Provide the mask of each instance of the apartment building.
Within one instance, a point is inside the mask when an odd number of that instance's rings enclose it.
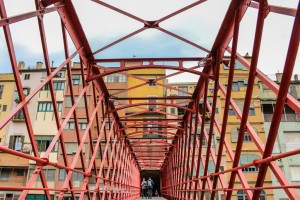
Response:
[[[273,151],[273,155],[277,155],[286,152],[294,150],[299,148],[300,144],[300,116],[293,110],[287,105],[285,105],[281,120],[275,144]],[[261,108],[263,112],[265,133],[266,139],[268,136],[275,106],[277,95],[272,91],[264,84],[260,80],[258,83],[259,92],[261,103]],[[278,165],[284,173],[292,185],[300,184],[300,155],[295,155],[288,158],[283,158],[276,161]],[[291,82],[289,90],[289,93],[298,100],[300,100],[300,82],[296,74]],[[284,190],[274,190],[274,198],[280,200],[285,200],[289,199]],[[275,82],[280,85],[281,81],[282,73],[277,73]],[[273,173],[272,174],[273,186],[278,186],[280,185],[277,179]],[[300,189],[295,189],[298,194],[300,194]]]
[[[256,79],[254,85],[248,119],[249,122],[253,127],[255,131],[260,139],[264,144],[266,143],[264,123],[261,108],[260,95],[258,85],[258,79]],[[249,73],[248,69],[242,65],[239,61],[236,61],[231,96],[235,101],[240,110],[243,111],[243,109],[248,81],[248,77]],[[247,164],[252,162],[256,159],[261,159],[262,156],[257,147],[250,136],[246,130],[244,137],[243,147],[240,158],[239,165]],[[240,120],[230,105],[227,127],[226,132],[226,137],[230,145],[231,149],[235,152],[238,136],[240,125]],[[254,187],[257,177],[257,173],[259,168],[253,166],[251,167],[242,169],[243,172],[250,187]],[[221,63],[220,70],[220,83],[225,87],[227,87],[227,82],[229,71],[229,66]],[[266,190],[262,190],[261,199],[266,199],[270,200],[274,199],[273,191],[271,188]],[[247,199],[246,195],[244,191],[237,191],[233,193],[233,198],[242,199]],[[264,186],[272,186],[272,182],[270,170],[268,170],[267,174],[265,179]],[[221,109],[223,110],[225,104],[225,98],[224,94],[220,90],[221,104]],[[227,169],[232,168],[232,162],[227,153],[226,156]],[[237,175],[235,184],[235,188],[242,188],[242,185]],[[231,173],[227,173],[228,181]],[[250,57],[246,57],[246,59],[251,59]],[[223,59],[231,59],[226,57]]]
[[[191,96],[194,92],[197,82],[176,82],[172,83],[168,83],[168,85],[176,89],[167,88],[167,96],[178,97],[184,97]],[[169,119],[175,119],[184,116],[185,110],[179,107],[167,107],[167,112],[172,115],[167,115]],[[203,100],[201,100],[199,106],[199,110],[200,116],[205,115],[205,129],[208,136],[210,128],[210,118],[211,114],[207,108],[205,112],[203,112]],[[213,151],[218,152],[219,145],[220,135],[215,125],[214,127],[212,142],[212,147]],[[214,82],[209,82],[207,94],[208,96],[208,102],[212,105],[214,90]],[[216,112],[216,119],[221,122],[222,117],[220,96],[218,92]],[[202,151],[202,155],[205,157],[207,150],[207,141],[208,137],[203,136]],[[215,172],[214,162],[210,159],[208,167],[208,174]],[[184,99],[180,100],[177,100],[173,103],[177,103],[184,102],[180,104],[177,104],[181,106],[187,107],[189,103],[185,102],[188,99]],[[226,165],[225,158],[225,151],[222,156],[223,156],[221,164],[221,170],[225,169]],[[199,142],[200,140],[201,130],[201,126],[202,125],[198,124],[197,131],[197,135]],[[200,176],[203,176],[204,172],[202,162],[200,168]],[[198,147],[195,150],[195,160],[199,159],[198,158],[198,154],[199,150]],[[205,192],[206,198],[210,199],[209,192]],[[193,176],[196,177],[196,170],[193,170]],[[225,182],[227,177],[225,175]],[[221,198],[220,194],[218,198]],[[177,89],[182,91],[175,90]]]

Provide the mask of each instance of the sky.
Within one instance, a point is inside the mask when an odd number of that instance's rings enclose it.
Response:
[[[160,27],[170,31],[210,50],[215,39],[230,2],[229,0],[209,0],[161,23]],[[143,27],[143,24],[89,0],[72,0],[93,52],[128,34]],[[169,57],[205,57],[207,53],[155,29],[148,29],[118,44],[95,55],[96,58]],[[263,35],[258,65],[259,69],[268,75],[283,71],[284,64],[294,19],[294,17],[287,16],[274,13],[270,13],[265,20]],[[24,61],[27,67],[34,67],[37,61],[44,62],[36,17],[10,25],[17,61]],[[196,1],[194,0],[154,0],[150,1],[132,0],[103,0],[103,1],[148,21],[156,20]],[[54,12],[44,16],[44,21],[50,61],[54,61],[54,66],[60,65],[64,60],[63,45],[60,20],[58,13]],[[257,10],[249,7],[241,23],[238,44],[238,52],[242,55],[248,53],[252,55],[254,36],[257,17]],[[34,0],[4,0],[8,17],[35,10]],[[12,72],[3,31],[0,29],[0,73],[8,73]],[[298,7],[298,0],[268,0],[269,4],[294,8]],[[185,73],[168,80],[172,82],[184,82],[197,81],[199,77]],[[298,53],[294,73],[300,75],[300,53]],[[70,55],[75,49],[69,37]],[[198,65],[194,61],[184,64],[188,67]],[[166,73],[173,73],[169,69]],[[78,57],[72,61],[78,61]]]

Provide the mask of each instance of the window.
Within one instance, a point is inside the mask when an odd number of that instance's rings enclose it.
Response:
[[[253,161],[253,160],[258,159],[260,159],[260,157],[256,155],[252,154],[241,154],[240,158],[239,165],[244,165],[250,163],[254,162]],[[247,172],[251,173],[260,171],[259,170],[259,168],[254,166],[250,166],[252,167],[244,168],[243,167],[242,171],[247,173]]]
[[[45,152],[47,150],[53,139],[53,136],[35,136],[35,138],[39,152]],[[58,150],[58,142],[57,142],[52,150],[52,152],[57,152]]]
[[[67,175],[66,170],[64,169],[59,169],[59,180],[65,180]]]
[[[72,181],[83,181],[84,179],[84,175],[80,173],[74,172],[73,171],[71,177]],[[67,176],[67,173],[65,169],[59,169],[59,180],[65,180]],[[81,169],[75,169],[81,171],[83,170]]]
[[[48,169],[47,172],[46,180],[49,181],[55,181],[55,177],[56,169]]]
[[[25,172],[25,169],[17,169],[17,176],[24,176]]]
[[[231,137],[231,142],[237,142],[238,138],[238,136],[240,128],[239,126],[237,126],[233,127],[230,131]],[[247,131],[246,129],[245,131],[244,138],[244,142],[253,142],[252,138],[251,137]],[[258,133],[257,129],[253,127],[253,128],[255,131],[257,135]]]
[[[285,142],[286,146],[286,151],[290,151],[298,149],[300,145],[300,132],[298,131],[290,132],[284,131]]]
[[[171,108],[171,114],[175,114],[175,108]]]
[[[45,177],[47,181],[55,181],[55,177],[56,169],[44,169],[46,168],[43,169]],[[32,176],[34,171],[36,170],[32,168],[29,170],[29,177],[31,177]],[[38,177],[36,180],[41,181],[40,177],[40,173]]]
[[[66,96],[66,103],[65,107],[69,108],[73,107],[72,106],[71,96]],[[85,108],[85,102],[84,97],[82,97],[79,102],[76,108]],[[87,104],[89,107],[89,102],[90,96],[87,96]],[[74,96],[75,101],[76,103],[76,101],[78,97],[79,96]]]
[[[208,174],[210,174],[215,172],[215,166],[212,160],[209,160],[208,167],[207,175]],[[200,164],[200,177],[204,176],[204,168],[202,164]],[[196,173],[194,169],[194,171],[193,176],[196,177]],[[213,180],[213,177],[209,178],[212,180]]]
[[[0,85],[0,99],[2,99],[2,97],[4,89],[4,85]]]
[[[253,142],[252,138],[251,137],[247,131],[248,130],[245,130],[244,137],[244,142]],[[237,131],[238,135],[239,133],[240,129],[238,126]]]
[[[24,80],[29,80],[30,78],[30,74],[25,74],[24,76]]]
[[[162,137],[153,133],[157,133],[156,130],[161,130],[161,128],[157,127],[160,125],[154,124],[145,124],[143,128],[144,131],[149,131],[147,135],[143,135],[143,137],[153,138],[154,137]],[[159,121],[144,121],[147,123],[156,123]]]
[[[47,200],[46,196],[43,194],[27,194],[26,199],[27,200]],[[51,200],[55,199],[54,198],[54,195],[50,195]]]
[[[78,122],[79,130],[85,130],[87,126],[87,119],[78,119]],[[74,119],[70,119],[66,125],[65,128],[65,130],[75,130],[75,124]]]
[[[96,178],[94,177],[89,177],[89,184],[96,184]],[[95,172],[94,168],[93,170],[92,168],[91,173],[94,175],[96,175]]]
[[[247,81],[246,80],[242,81],[244,80],[236,80],[238,81],[233,81],[232,87],[232,91],[241,91],[239,90],[243,87],[247,87]],[[226,87],[227,89],[227,85],[226,83]]]
[[[105,129],[109,130],[110,129],[110,125],[108,121],[106,121],[105,125]]]
[[[9,147],[9,148],[17,151],[21,151],[23,146],[24,140],[24,136],[16,135],[12,136],[10,136]]]
[[[0,171],[0,181],[8,181],[9,177],[9,175],[10,169],[8,168],[1,168]]]
[[[13,199],[14,198],[14,194],[12,193],[6,193],[6,199]]]
[[[203,138],[202,145],[203,147],[207,147],[207,142],[205,137],[203,134]],[[200,142],[201,129],[199,127],[197,130],[197,135]],[[214,133],[213,131],[212,142],[212,147],[216,146],[215,145],[215,142]],[[206,128],[206,131],[208,135],[209,133],[209,128]]]
[[[231,108],[229,108],[229,113],[228,111],[229,115],[230,116],[235,116],[235,111]]]
[[[54,111],[53,107],[53,103],[51,102],[39,102],[38,105],[38,112],[52,112]],[[62,111],[62,107],[63,103],[61,102],[57,102],[58,111],[62,112],[60,111]]]
[[[23,88],[23,92],[25,97],[27,97],[28,96],[30,92],[30,88]]]
[[[84,175],[80,173],[74,172],[72,172],[71,179],[72,177],[72,181],[83,181],[84,179]],[[82,169],[78,169],[76,170],[82,171]]]
[[[72,75],[72,84],[75,85],[80,85],[80,75]]]
[[[65,143],[66,153],[69,155],[76,154],[77,151],[79,146],[78,143]],[[86,146],[86,144],[84,144],[82,148],[83,154],[85,154]],[[62,150],[61,153],[62,155]]]
[[[179,116],[183,116],[185,112],[185,110],[181,108],[177,108],[178,110],[178,114]]]
[[[20,110],[14,117],[14,119],[24,119],[24,117],[23,110]]]
[[[237,192],[237,200],[248,200],[248,198],[245,192],[246,191],[240,190]],[[259,200],[266,200],[267,198],[266,199],[266,194],[264,190],[262,190],[260,196]]]
[[[294,181],[300,181],[300,166],[290,166],[291,180]]]
[[[119,83],[126,82],[126,76],[121,74],[115,73],[116,74],[111,74],[104,77],[104,82],[114,82]]]
[[[67,130],[74,130],[75,128],[75,122],[71,122],[69,120],[64,129]]]
[[[151,87],[156,87],[157,85],[156,86],[156,82],[154,82],[155,79],[153,78],[149,78],[148,81],[149,81],[148,86]]]
[[[63,81],[55,81],[54,83],[53,81],[54,90],[64,90],[65,86],[65,82]],[[50,90],[49,84],[47,83],[43,88],[42,90]]]
[[[250,116],[254,116],[255,115],[255,111],[254,104],[252,103],[250,103],[250,106],[248,114]],[[243,111],[244,105],[244,101],[236,101],[236,104],[241,111],[242,113]]]
[[[249,114],[250,116],[254,116],[255,114],[255,109],[253,108],[249,108]]]
[[[183,91],[188,92],[188,87],[186,86],[179,86],[178,89]],[[180,92],[179,90],[178,96],[188,96],[188,94],[183,92]]]
[[[158,105],[153,105],[149,104],[148,107],[148,109],[152,110],[153,109],[158,107]],[[147,102],[153,103],[157,103],[159,101],[151,99],[150,101],[148,98]],[[149,95],[146,97],[157,97],[157,95]]]
[[[7,105],[3,105],[2,111],[5,112],[7,109]]]
[[[64,76],[64,72],[63,71],[59,71],[54,77],[55,78],[63,78]]]

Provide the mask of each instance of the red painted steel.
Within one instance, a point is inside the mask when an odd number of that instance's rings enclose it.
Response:
[[[62,199],[67,195],[71,195],[71,199],[137,199],[140,195],[141,170],[161,170],[161,194],[168,199],[218,199],[222,193],[226,199],[231,199],[233,191],[243,190],[249,199],[258,200],[263,189],[283,189],[291,200],[300,198],[294,188],[300,188],[300,185],[291,185],[275,161],[287,157],[300,154],[300,149],[271,156],[280,123],[282,111],[286,103],[297,113],[300,113],[300,102],[288,93],[291,78],[300,42],[300,8],[294,9],[270,5],[264,0],[253,2],[249,0],[232,0],[220,28],[211,50],[160,27],[160,23],[166,20],[205,2],[205,0],[199,0],[155,21],[147,21],[99,0],[92,0],[96,3],[143,23],[143,27],[93,52],[81,24],[71,0],[35,0],[36,10],[7,18],[4,1],[0,0],[0,25],[3,30],[18,94],[21,102],[0,122],[0,129],[4,128],[18,112],[22,110],[33,154],[27,154],[0,146],[0,151],[35,162],[34,172],[24,187],[0,186],[1,191],[21,191],[20,199],[25,199],[29,192],[38,191],[44,194],[47,200],[51,199],[50,192],[57,192],[54,199]],[[208,53],[207,57],[141,58],[95,59],[94,55],[111,47],[149,28],[154,28]],[[257,69],[257,65],[264,21],[269,12],[287,15],[295,19],[283,74],[283,81],[279,86]],[[34,17],[37,19],[47,77],[25,98],[10,29],[11,24],[18,23]],[[49,93],[53,108],[53,117],[57,131],[46,151],[42,154],[38,150],[38,146],[29,113],[28,104],[43,88],[48,83]],[[248,119],[248,114],[252,97],[252,93],[256,76],[278,96],[266,144],[259,138]],[[65,61],[55,69],[51,69],[44,25],[44,16],[57,11],[61,21]],[[237,53],[239,28],[242,19],[248,7],[259,8],[252,60],[250,62]],[[243,111],[240,110],[231,95],[236,59],[250,70]],[[57,105],[56,94],[54,87],[54,79],[60,70],[66,70],[67,93],[71,102],[71,108],[64,110],[65,114],[63,120]],[[151,83],[159,87],[180,92],[187,96],[131,97],[118,96]],[[159,82],[167,78],[178,75],[186,72],[201,76],[193,93]],[[141,81],[142,83],[110,93],[109,83],[104,82],[103,77],[117,73]],[[253,146],[262,154],[262,158],[247,164],[239,165],[246,130],[254,142]],[[237,117],[241,122],[235,151],[232,149],[226,135],[228,120],[229,106],[231,106]],[[50,188],[43,170],[48,166],[65,170],[67,175],[60,188]],[[177,70],[177,72],[158,77],[151,81],[141,76],[127,73],[128,70],[165,69]],[[74,140],[78,147],[75,154],[71,157],[67,153],[65,128],[71,120],[74,121]],[[219,81],[220,65],[225,62],[222,57],[226,50],[231,54],[229,71],[226,89]],[[77,93],[71,76],[75,74],[70,63],[78,54],[80,59],[80,71],[82,85],[78,89]],[[260,167],[255,186],[251,188],[242,169],[252,166]],[[269,166],[281,186],[264,186],[265,177]],[[218,93],[225,96],[224,110],[221,125],[216,114],[216,107],[219,100]],[[50,161],[50,153],[59,141],[62,163]],[[221,163],[225,154],[233,164],[231,168],[221,170]],[[83,180],[79,187],[74,187],[73,172],[82,175]],[[220,137],[218,149],[213,148],[213,132],[216,128]],[[183,117],[166,111],[168,107],[184,109]],[[70,56],[67,37],[67,32],[77,50]],[[119,63],[121,67],[115,68],[102,67],[100,63]],[[80,129],[79,116],[86,118],[87,124],[85,130]],[[183,66],[183,62],[199,61],[198,65],[188,68]],[[214,86],[213,96],[208,95],[208,87],[212,82]],[[156,64],[163,61],[177,63],[173,66]],[[242,187],[234,188],[237,174]],[[133,107],[139,110],[133,113],[123,111]],[[135,66],[126,67],[125,62],[136,62]],[[39,175],[42,185],[34,187]],[[210,112],[210,124],[207,123],[206,112]],[[210,162],[214,167],[214,172],[209,172]],[[82,149],[87,143],[88,155]],[[78,108],[81,100],[84,104],[83,108]],[[199,101],[204,102],[200,110]],[[153,114],[163,117],[156,119]],[[228,46],[232,38],[232,48]],[[209,127],[209,131],[206,130],[206,123]],[[212,97],[212,105],[208,102]],[[149,118],[142,117],[149,114]]]

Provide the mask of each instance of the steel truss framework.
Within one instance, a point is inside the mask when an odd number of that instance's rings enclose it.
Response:
[[[140,194],[140,171],[154,169],[162,171],[162,195],[168,199],[205,199],[205,191],[209,192],[211,199],[215,199],[217,191],[223,193],[227,200],[231,199],[233,190],[244,190],[249,199],[258,200],[262,189],[283,189],[290,199],[300,199],[294,188],[299,188],[300,185],[291,185],[275,161],[279,159],[300,153],[300,149],[272,156],[273,149],[283,109],[286,102],[297,114],[300,114],[300,103],[288,93],[291,78],[299,46],[300,34],[300,9],[292,9],[269,5],[266,0],[255,1],[245,0],[232,0],[211,50],[205,48],[182,37],[160,27],[160,23],[206,1],[200,0],[194,3],[155,21],[147,21],[99,0],[91,0],[96,3],[143,23],[145,26],[96,51],[92,52],[71,0],[35,0],[37,10],[7,18],[4,2],[0,0],[0,25],[3,29],[20,102],[0,124],[0,130],[22,109],[34,154],[30,155],[0,146],[0,151],[35,161],[37,166],[25,187],[0,186],[0,190],[22,190],[19,199],[24,199],[30,190],[42,190],[47,199],[50,200],[49,191],[58,191],[60,200],[68,192],[76,200],[75,193],[80,193],[80,200],[86,195],[88,199],[136,199]],[[207,57],[175,58],[95,59],[94,55],[135,35],[150,28],[154,28],[208,53]],[[25,98],[17,63],[13,41],[10,30],[10,24],[37,17],[47,74],[47,78]],[[265,19],[270,11],[295,17],[282,78],[283,82],[278,85],[257,69],[257,64]],[[49,84],[56,123],[58,130],[46,152],[40,157],[35,138],[27,104],[46,84]],[[248,115],[255,78],[259,79],[271,89],[278,96],[266,144],[262,142],[248,121]],[[44,27],[43,16],[55,11],[60,15],[66,61],[54,70],[51,69]],[[251,63],[237,53],[239,29],[240,22],[249,6],[258,9],[258,14]],[[67,69],[72,105],[65,118],[61,122],[56,101],[53,80],[54,76],[65,67]],[[191,96],[178,97],[117,98],[116,95],[151,83],[184,93]],[[248,85],[243,110],[239,109],[231,95],[235,63],[236,59],[249,69]],[[200,75],[194,94],[158,82],[184,72]],[[118,73],[144,82],[144,83],[110,94],[102,77],[113,73]],[[63,130],[72,116],[75,122],[78,149],[71,163],[67,159]],[[263,158],[239,167],[240,157],[246,129]],[[230,105],[240,120],[240,127],[236,150],[231,148],[225,136],[228,117]],[[62,188],[49,188],[43,170],[46,165],[67,170],[67,175]],[[146,79],[125,72],[131,69],[160,68],[179,71],[150,81]],[[75,100],[72,82],[72,72],[70,62],[78,54],[81,61],[81,71],[83,84],[79,97]],[[219,81],[219,70],[225,50],[231,54],[227,90]],[[88,124],[83,134],[79,134],[77,107],[81,99],[84,99]],[[259,170],[255,186],[251,189],[241,169],[251,166],[257,166]],[[47,158],[57,141],[59,141],[64,164],[53,163]],[[222,121],[215,117],[217,97],[218,92],[223,93],[226,98]],[[177,117],[174,119],[129,119],[149,112],[153,112],[167,116]],[[282,186],[264,187],[264,179],[269,168]],[[203,110],[209,109],[211,116],[209,133],[205,129],[205,115],[199,115],[199,101],[204,101]],[[85,142],[92,144],[96,138],[96,145],[90,145],[92,155],[89,164],[85,166],[82,148]],[[84,182],[81,189],[74,189],[72,178],[73,171],[84,175]],[[231,169],[221,171],[220,166],[225,149],[233,164]],[[221,145],[216,153],[212,147],[213,126],[217,127]],[[186,110],[183,117],[165,112],[160,109],[171,106]],[[93,87],[94,107],[89,109],[87,102],[87,91],[89,86]],[[140,108],[140,112],[119,116],[117,111],[131,107]],[[185,61],[200,61],[204,67],[199,72],[200,65],[189,68],[182,67]],[[214,92],[212,104],[208,101],[208,83],[211,79],[214,83]],[[69,55],[67,33],[71,38],[76,48],[75,52]],[[100,65],[107,62],[120,63],[120,67],[115,70]],[[160,61],[176,61],[178,66],[156,65]],[[148,64],[126,67],[125,62],[148,62]],[[91,127],[94,121],[97,125],[97,137],[93,139]],[[43,186],[39,189],[32,186],[39,175]],[[209,159],[213,161],[215,172],[208,174]],[[96,178],[95,189],[91,189],[88,178]],[[83,171],[74,168],[77,161],[81,162]],[[224,177],[225,173],[230,173],[229,183],[225,182]],[[151,130],[140,131],[141,127],[151,125]],[[234,188],[235,181],[242,183],[242,188]],[[200,139],[196,136],[199,123],[201,127]],[[100,166],[96,161],[96,154],[100,151]],[[126,100],[126,104],[121,102],[115,108],[115,101]],[[104,189],[99,189],[100,180],[104,181]],[[142,137],[148,134],[158,135],[153,138]],[[207,142],[206,153],[203,149],[203,140]],[[109,122],[109,132],[105,131],[105,123]],[[200,177],[200,168],[202,164],[204,175]],[[135,100],[146,101],[142,103],[134,103]],[[154,109],[144,105],[156,105]],[[187,107],[180,106],[183,103],[188,103]],[[227,46],[232,39],[232,47]],[[106,70],[102,74],[99,70]],[[180,104],[175,102],[181,100]],[[105,161],[107,166],[105,171]]]

